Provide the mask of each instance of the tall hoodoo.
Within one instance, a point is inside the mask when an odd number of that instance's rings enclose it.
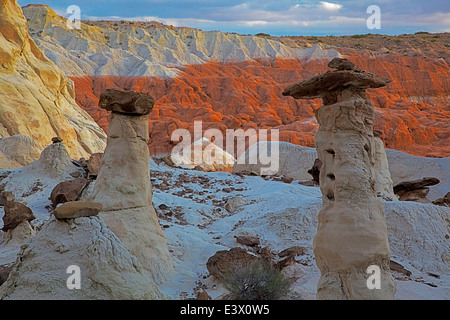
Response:
[[[365,89],[382,87],[388,84],[390,80],[354,68],[353,64],[346,59],[336,58],[329,63],[329,67],[337,69],[291,85],[284,90],[283,95],[301,99],[323,98],[323,106],[314,111],[319,125],[315,140],[318,156],[322,163],[320,174],[320,187],[322,194],[323,204],[318,216],[318,229],[314,239],[314,252],[317,265],[321,272],[317,293],[317,299],[394,299],[395,284],[389,268],[390,254],[385,217],[381,199],[377,197],[376,174],[377,145],[373,131],[374,107],[365,94]],[[376,270],[380,270],[380,289],[372,289],[368,284],[372,279],[367,271],[370,266],[375,266]]]
[[[107,145],[103,156],[95,185],[90,198],[91,200],[102,204],[103,208],[99,215],[116,235],[140,261],[143,267],[153,278],[157,284],[169,279],[173,272],[173,267],[171,261],[166,239],[159,225],[155,210],[152,203],[152,189],[150,179],[148,139],[149,141],[148,116],[154,106],[154,100],[151,96],[141,93],[108,89],[101,96],[98,106],[112,112],[108,130]]]

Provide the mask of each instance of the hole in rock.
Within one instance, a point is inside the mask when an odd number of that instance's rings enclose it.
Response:
[[[327,176],[330,180],[334,181],[335,179],[335,175],[331,173],[329,174],[327,174]]]
[[[329,191],[326,195],[327,199],[331,201],[334,201],[335,200],[334,195],[335,194],[331,191]]]
[[[334,156],[335,155],[335,151],[332,149],[329,149],[325,150],[326,152],[333,155]]]
[[[364,148],[369,154],[369,147],[366,143],[364,146]]]

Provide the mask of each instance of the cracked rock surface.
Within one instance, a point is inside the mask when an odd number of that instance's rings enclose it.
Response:
[[[121,241],[108,229],[103,221],[96,217],[84,217],[75,219],[59,220],[51,217],[44,225],[41,231],[34,237],[25,243],[20,252],[7,281],[0,288],[0,299],[24,299],[65,300],[154,299],[160,299],[164,298],[135,256],[131,255]],[[67,286],[68,279],[73,273],[66,272],[71,264],[80,267],[80,290],[70,290]]]

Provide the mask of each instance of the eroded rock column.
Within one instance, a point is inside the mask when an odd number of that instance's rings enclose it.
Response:
[[[154,100],[151,96],[141,93],[109,89],[101,95],[99,106],[112,112],[108,132],[107,145],[101,163],[97,179],[90,199],[103,205],[102,211],[99,215],[116,235],[126,246],[130,252],[138,258],[144,268],[153,278],[156,283],[161,283],[169,279],[173,273],[173,267],[171,261],[166,239],[159,225],[155,210],[152,203],[152,190],[150,178],[148,141],[149,137],[148,116],[154,106]]]
[[[324,105],[315,111],[319,127],[315,140],[318,156],[322,164],[320,172],[320,188],[322,193],[323,205],[318,215],[318,229],[313,242],[316,263],[321,272],[317,293],[317,299],[394,299],[395,284],[389,268],[390,254],[385,218],[381,198],[377,197],[376,174],[376,167],[375,163],[379,146],[375,140],[373,132],[374,109],[372,103],[366,98],[365,89],[382,87],[390,81],[354,68],[352,63],[345,59],[333,59],[328,66],[338,70],[319,75],[311,79],[294,84],[285,89],[282,95],[289,95],[295,98],[322,98]],[[368,275],[367,268],[375,265],[380,271],[380,289],[372,289],[367,285],[372,272]]]

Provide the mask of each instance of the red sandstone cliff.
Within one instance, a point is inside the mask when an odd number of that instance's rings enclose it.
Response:
[[[320,100],[297,101],[281,95],[282,90],[287,84],[303,79],[309,78],[316,74],[327,70],[326,61],[314,60],[302,65],[299,60],[264,60],[259,62],[211,63],[181,67],[182,73],[176,78],[127,77],[111,76],[72,78],[75,83],[77,102],[107,131],[108,116],[97,107],[98,97],[103,90],[110,87],[140,91],[151,94],[157,100],[153,111],[150,115],[150,148],[152,153],[163,153],[171,150],[170,136],[173,130],[180,128],[192,128],[194,120],[203,120],[203,130],[212,127],[222,130],[229,128],[276,128],[280,130],[280,140],[307,146],[314,146],[314,136],[317,126],[313,116],[313,108],[319,107]],[[369,97],[376,107],[377,113],[375,128],[380,131],[387,147],[422,156],[440,157],[450,155],[450,109],[447,96],[450,81],[448,65],[444,62],[430,61],[414,58],[387,55],[376,59],[368,56],[352,54],[349,58],[360,68],[393,79],[386,88],[368,92]]]

